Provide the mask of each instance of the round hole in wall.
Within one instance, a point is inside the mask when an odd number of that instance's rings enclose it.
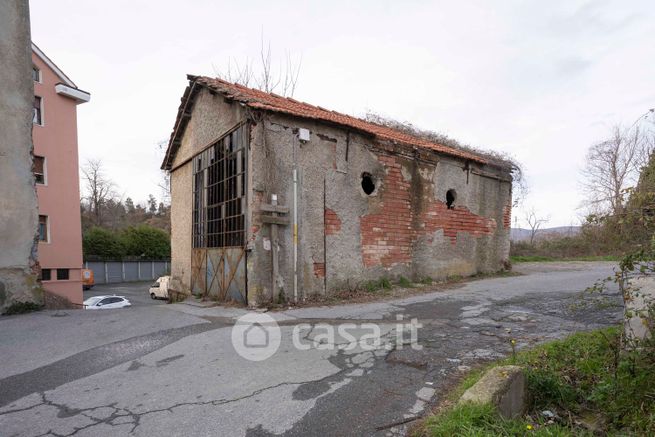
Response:
[[[448,209],[452,209],[454,208],[454,204],[457,196],[456,191],[453,189],[449,189],[446,194],[446,204]]]
[[[362,173],[362,179],[361,184],[362,188],[365,193],[365,194],[370,195],[374,192],[375,188],[375,183],[374,183],[372,175],[369,173],[366,172]]]

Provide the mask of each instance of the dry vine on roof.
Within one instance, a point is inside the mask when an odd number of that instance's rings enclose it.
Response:
[[[477,148],[470,145],[463,144],[445,134],[429,130],[421,129],[408,122],[403,122],[369,111],[364,117],[367,122],[373,123],[400,131],[412,136],[419,138],[461,151],[478,155],[487,160],[489,164],[502,168],[511,172],[513,185],[513,202],[515,206],[522,202],[527,194],[528,189],[521,164],[517,160],[505,153]]]

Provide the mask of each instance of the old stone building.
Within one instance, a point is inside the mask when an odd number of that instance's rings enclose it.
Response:
[[[272,299],[293,301],[310,295],[329,293],[373,279],[404,276],[415,280],[498,271],[508,266],[511,199],[511,164],[469,150],[440,144],[379,124],[373,123],[305,103],[207,77],[189,76],[162,168],[171,171],[172,213],[172,275],[175,289],[221,300],[235,300],[253,305]]]

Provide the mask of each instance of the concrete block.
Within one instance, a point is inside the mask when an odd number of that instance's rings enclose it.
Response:
[[[480,380],[463,394],[459,401],[461,403],[465,403],[469,402],[482,404],[489,403],[495,406],[503,417],[508,418],[514,418],[522,415],[525,410],[526,404],[526,387],[525,376],[522,368],[518,366],[510,366],[495,367],[486,372]]]
[[[632,278],[626,291],[630,297],[626,302],[626,313],[631,317],[626,317],[624,325],[626,338],[634,342],[638,342],[648,338],[652,335],[649,317],[648,310],[650,306],[655,305],[655,278],[648,276]]]

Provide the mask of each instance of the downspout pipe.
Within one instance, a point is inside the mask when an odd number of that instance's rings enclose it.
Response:
[[[297,207],[298,203],[297,190],[298,180],[295,159],[295,153],[294,156],[294,167],[292,172],[293,176],[293,225],[293,275],[293,284],[294,302],[298,303],[298,273],[297,269],[298,259],[298,209]]]

